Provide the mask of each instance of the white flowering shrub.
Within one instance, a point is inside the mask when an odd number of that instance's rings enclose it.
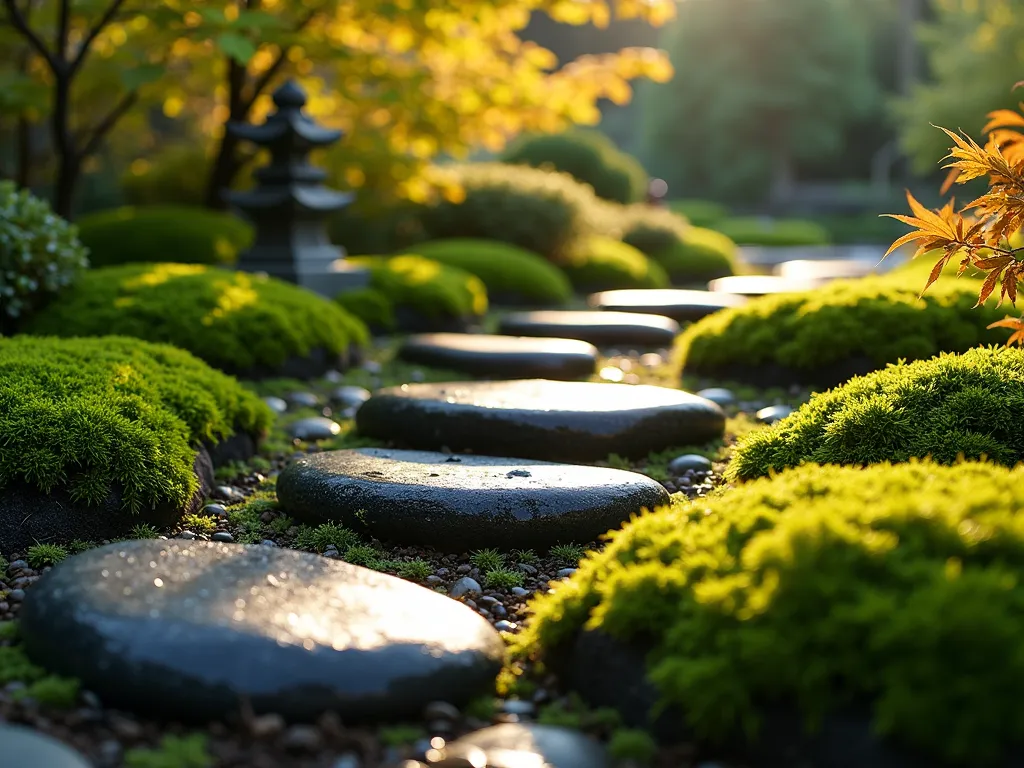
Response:
[[[60,290],[74,282],[79,272],[88,267],[87,250],[78,240],[76,228],[53,212],[48,204],[25,190],[19,191],[13,182],[0,180],[0,331],[6,332],[14,328],[15,324],[57,294]]]

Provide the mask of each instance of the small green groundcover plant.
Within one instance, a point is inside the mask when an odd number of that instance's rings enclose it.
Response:
[[[78,238],[76,228],[52,212],[49,204],[25,190],[18,190],[13,182],[0,180],[0,333],[6,332],[74,282],[81,271],[88,266],[87,251]]]
[[[353,256],[348,260],[371,270],[370,289],[381,301],[368,299],[365,291],[356,303],[343,294],[337,300],[355,312],[372,310],[381,319],[394,319],[394,313],[401,308],[407,308],[428,319],[466,319],[478,317],[486,313],[488,306],[487,288],[479,278],[462,269],[411,253],[394,256]],[[365,318],[374,325],[375,315]]]
[[[604,551],[590,554],[572,577],[532,602],[532,618],[515,641],[516,654],[543,660],[583,630],[598,630],[624,642],[647,646],[647,674],[665,702],[681,713],[702,742],[727,739],[743,730],[756,732],[764,708],[786,703],[797,707],[812,728],[830,711],[860,709],[875,730],[945,764],[990,766],[1021,744],[1024,712],[1017,704],[1024,680],[1020,639],[1024,634],[1024,530],[1019,521],[1024,503],[1024,469],[1009,470],[987,462],[947,466],[918,462],[863,469],[810,466],[744,485],[714,497],[676,505],[641,516],[610,535]]]
[[[252,243],[253,229],[248,223],[230,214],[208,210],[198,207],[174,206],[153,206],[149,207],[125,207],[102,211],[81,217],[77,222],[80,240],[90,249],[90,260],[93,266],[107,266],[138,262],[158,263],[171,262],[231,265],[235,263],[240,253]]]
[[[369,341],[365,324],[330,301],[291,284],[261,275],[229,271],[198,264],[161,263],[157,264],[132,264],[88,270],[71,290],[32,319],[25,330],[30,333],[70,337],[115,334],[171,344],[187,350],[216,367],[241,374],[255,368],[273,368],[294,357],[304,357],[319,349],[334,355]]]
[[[996,320],[1003,315],[992,302],[976,310],[977,285],[970,281],[941,280],[923,298],[913,281],[893,275],[834,282],[815,291],[767,296],[752,300],[744,306],[719,311],[689,326],[677,341],[677,358],[687,373],[711,372],[718,368],[738,366],[753,368],[766,364],[775,364],[796,370],[810,371],[851,359],[864,358],[879,367],[903,359],[923,359],[945,351],[963,351],[992,339],[984,327],[986,320]]]
[[[542,257],[513,245],[499,241],[465,238],[454,238],[426,242],[411,246],[407,251],[451,267],[456,267],[476,276],[483,282],[491,299],[501,298],[509,303],[544,304],[563,304],[572,297],[572,286],[563,272]]]
[[[580,291],[598,291],[614,289],[643,288],[663,288],[669,285],[669,277],[662,266],[633,246],[605,236],[594,236],[584,239],[567,260],[560,265],[576,289]]]
[[[790,416],[768,428],[751,432],[738,442],[725,476],[745,481],[806,462],[861,465],[887,461],[902,462],[914,457],[930,457],[936,462],[951,463],[961,455],[1013,466],[1024,457],[1024,438],[1016,427],[1018,410],[1024,406],[1024,349],[989,347],[890,367],[852,380],[828,392],[813,395],[811,400]]]
[[[20,481],[47,493],[63,486],[74,500],[90,506],[104,501],[115,484],[120,488],[123,508],[137,513],[161,504],[183,505],[198,488],[193,464],[198,443],[216,443],[240,430],[258,436],[269,428],[274,416],[259,398],[230,377],[211,368],[187,352],[171,347],[120,337],[64,339],[20,336],[0,339],[0,487]]]

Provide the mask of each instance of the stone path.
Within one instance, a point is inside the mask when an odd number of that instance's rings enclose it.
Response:
[[[575,339],[535,338],[482,334],[455,334],[440,333],[409,336],[399,349],[398,357],[408,362],[461,372],[476,376],[495,378],[528,378],[539,377],[562,380],[580,379],[593,374],[596,368],[598,352],[593,345]]]
[[[554,726],[531,724],[508,723],[485,728],[463,737],[446,746],[445,757],[457,761],[462,758],[465,762],[453,762],[452,765],[483,766],[490,768],[604,768],[610,768],[611,762],[604,747],[592,739],[578,732]],[[482,754],[484,761],[474,760]]]
[[[753,298],[773,294],[799,292],[811,290],[818,288],[821,282],[810,279],[799,280],[781,277],[774,275],[735,275],[710,281],[708,285],[711,292],[737,295]]]
[[[777,265],[773,270],[773,274],[789,280],[825,282],[837,279],[853,279],[886,272],[892,265],[888,263],[879,264],[877,260],[861,259],[838,259],[836,260],[793,260]]]
[[[516,336],[579,339],[601,348],[618,346],[644,348],[661,348],[671,346],[680,329],[677,322],[663,315],[626,312],[549,310],[508,314],[500,320],[499,333]]]
[[[604,311],[625,312],[663,315],[681,323],[692,322],[725,308],[740,306],[748,300],[743,296],[697,290],[675,289],[623,289],[602,292],[591,295],[587,301],[592,308]]]
[[[726,416],[718,405],[690,393],[672,389],[643,385],[631,386],[594,383],[528,380],[495,382],[455,382],[439,384],[411,384],[380,390],[360,408],[356,416],[357,431],[363,436],[399,442],[413,448],[431,450],[446,447],[451,450],[558,461],[587,462],[605,459],[611,453],[634,458],[674,446],[699,445],[723,436]]]
[[[150,540],[110,544],[78,555],[56,566],[28,591],[19,616],[24,645],[34,662],[58,674],[77,677],[107,705],[191,722],[221,719],[239,711],[245,699],[256,713],[274,712],[289,720],[311,721],[331,710],[345,720],[392,720],[419,714],[430,701],[445,700],[459,706],[490,691],[504,658],[504,643],[487,621],[456,601],[398,578],[312,554],[263,546]]]
[[[630,515],[669,503],[669,495],[659,483],[643,475],[620,470],[471,455],[456,456],[440,453],[369,448],[318,453],[295,461],[280,474],[277,483],[278,500],[285,512],[298,520],[313,524],[334,521],[387,542],[411,545],[428,545],[445,552],[461,552],[484,548],[545,550],[557,543],[588,542],[629,519]]]

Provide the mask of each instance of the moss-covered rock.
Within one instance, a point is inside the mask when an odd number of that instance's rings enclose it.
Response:
[[[866,469],[806,467],[705,499],[644,515],[611,535],[607,548],[586,558],[572,577],[532,603],[532,618],[517,639],[518,652],[555,662],[584,637],[604,637],[642,652],[641,678],[603,681],[631,693],[648,684],[667,707],[662,713],[669,736],[686,738],[688,726],[702,742],[723,740],[736,747],[752,731],[757,759],[772,762],[765,745],[795,747],[780,729],[779,712],[793,710],[791,737],[798,742],[802,729],[842,715],[845,740],[831,746],[840,750],[858,749],[857,723],[865,742],[880,732],[884,746],[905,745],[929,759],[912,765],[991,765],[1022,745],[1024,716],[1017,702],[1024,678],[1020,639],[1024,634],[1024,472],[979,462],[950,467],[918,463]]]
[[[852,380],[830,392],[817,394],[788,418],[745,437],[737,446],[727,474],[734,479],[751,479],[806,462],[862,465],[887,461],[902,462],[914,457],[930,457],[941,464],[955,461],[959,455],[1012,465],[1024,458],[1024,433],[1018,427],[1017,419],[1024,405],[1024,350],[990,347],[904,364],[898,364]]]
[[[485,284],[490,302],[517,305],[548,305],[565,303],[572,297],[572,286],[563,272],[539,255],[503,242],[470,238],[429,241],[410,247],[408,251],[448,266],[458,268],[476,276]]]
[[[369,289],[372,293],[363,292],[354,300],[343,295],[338,300],[355,312],[367,312],[363,317],[376,326],[375,319],[389,320],[392,324],[384,330],[441,330],[460,327],[475,320],[487,312],[488,304],[487,290],[481,279],[458,267],[449,266],[416,254],[404,254],[396,256],[355,256],[348,259],[369,269],[371,277]],[[390,315],[384,308],[390,307]]]
[[[240,253],[252,243],[253,230],[250,224],[234,216],[197,207],[171,206],[123,207],[82,216],[77,222],[80,240],[90,249],[90,262],[95,267],[141,262],[153,263],[168,262],[229,265],[235,263]]]
[[[84,531],[115,535],[108,526],[123,525],[122,536],[133,522],[169,522],[202,500],[196,460],[200,447],[212,447],[242,433],[258,440],[274,417],[260,399],[226,374],[214,370],[184,350],[122,337],[60,339],[49,337],[19,336],[0,339],[0,464],[0,545],[13,547],[61,536],[69,531],[40,528],[44,521],[61,525],[52,506],[67,506],[62,523],[74,527],[68,538],[92,539]],[[42,519],[21,514],[27,509],[38,511],[44,504]],[[111,519],[69,519],[74,517]]]
[[[133,264],[89,270],[63,298],[36,316],[24,330],[32,334],[66,336],[95,336],[114,334],[171,344],[186,349],[215,367],[247,378],[280,375],[302,378],[317,375],[339,364],[339,356],[347,354],[352,346],[366,343],[369,336],[363,323],[330,301],[288,283],[255,274],[228,271],[202,265],[169,263],[165,264]]]
[[[632,288],[666,288],[671,283],[663,267],[635,247],[608,237],[594,236],[584,240],[570,256],[560,265],[574,287],[580,292],[588,292]]]
[[[815,291],[767,296],[748,301],[744,306],[720,311],[695,323],[682,334],[677,345],[678,360],[686,373],[767,386],[798,383],[831,386],[901,359],[924,359],[945,351],[961,352],[980,344],[1005,340],[1007,333],[985,329],[988,324],[1006,315],[991,302],[976,310],[978,287],[974,281],[940,280],[920,298],[921,285],[905,276],[885,276],[833,282]]]

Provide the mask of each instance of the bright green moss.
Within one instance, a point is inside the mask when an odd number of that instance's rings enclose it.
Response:
[[[714,223],[713,228],[729,237],[739,245],[778,246],[806,246],[827,245],[832,241],[827,229],[818,223],[809,220],[791,219],[766,220],[755,217],[725,218]]]
[[[667,248],[654,253],[650,256],[665,269],[675,283],[699,283],[734,274],[736,270],[736,245],[726,236],[713,230],[690,226],[683,234],[680,242],[672,244]]]
[[[261,401],[232,378],[214,370],[183,350],[126,338],[61,339],[21,336],[0,339],[0,446],[0,487],[12,482],[24,482],[45,492],[65,486],[76,501],[94,505],[106,499],[114,483],[121,489],[124,508],[139,511],[163,503],[183,504],[197,490],[193,463],[198,443],[215,443],[241,430],[258,436],[268,428],[274,416]]]
[[[942,463],[954,462],[959,455],[1012,465],[1024,458],[1024,433],[1018,427],[1018,418],[1024,405],[1024,350],[992,347],[975,349],[960,355],[950,354],[909,364],[895,365],[852,380],[826,393],[817,394],[792,415],[768,428],[749,433],[738,444],[726,475],[732,479],[750,479],[805,462],[840,464],[867,464],[887,461],[902,462],[914,457],[927,457]]]
[[[125,752],[125,765],[129,768],[209,768],[215,763],[207,750],[207,736],[201,732],[182,737],[171,735],[164,736],[156,749],[134,748]]]
[[[631,288],[663,288],[669,285],[668,276],[663,268],[635,247],[606,237],[596,236],[586,239],[561,267],[577,290],[592,291]]]
[[[491,298],[500,297],[505,303],[542,304],[560,304],[570,300],[573,288],[565,274],[541,256],[503,242],[468,238],[429,241],[410,247],[408,251],[448,266],[456,267],[476,276],[483,282]]]
[[[171,344],[187,350],[216,367],[241,374],[257,368],[274,368],[295,357],[305,357],[319,348],[335,355],[347,351],[350,345],[367,343],[368,334],[364,325],[335,304],[297,286],[263,276],[228,271],[197,264],[164,263],[160,264],[132,264],[87,271],[68,293],[35,317],[25,330],[30,333],[66,336],[92,336],[115,334]]]
[[[235,216],[198,207],[170,206],[124,207],[85,215],[76,222],[80,240],[90,251],[90,262],[95,267],[141,262],[166,262],[231,265],[252,242],[253,232],[251,225]]]
[[[991,302],[976,310],[977,285],[970,281],[940,280],[919,299],[922,284],[902,276],[884,276],[831,283],[814,291],[761,297],[736,308],[719,311],[689,326],[676,343],[678,355],[685,372],[699,374],[730,366],[753,367],[771,363],[807,372],[850,359],[864,358],[879,367],[901,359],[924,359],[944,351],[964,351],[981,343],[1002,341],[1008,334],[986,330],[988,324],[1006,315]]]
[[[479,278],[459,268],[442,264],[415,254],[404,254],[391,257],[369,256],[350,257],[350,261],[368,268],[371,273],[371,288],[383,295],[395,309],[408,308],[429,319],[466,319],[483,315],[488,308],[487,289]]]
[[[612,534],[604,551],[590,554],[573,577],[533,602],[533,617],[516,640],[517,652],[542,657],[587,627],[649,647],[647,673],[665,701],[680,710],[702,740],[722,739],[757,721],[760,704],[792,702],[811,720],[845,706],[864,707],[875,728],[934,757],[973,767],[993,763],[1024,735],[1024,712],[1017,704],[1024,682],[1024,656],[1019,651],[1024,619],[1024,472],[976,462],[952,467],[915,463],[866,469],[806,467],[739,487],[718,496],[643,515]]]

